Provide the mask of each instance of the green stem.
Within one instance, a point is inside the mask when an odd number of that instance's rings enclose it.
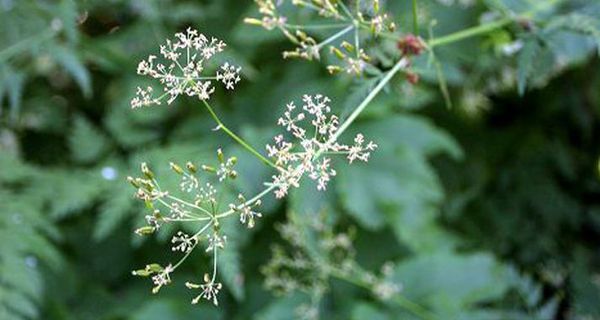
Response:
[[[244,207],[245,206],[251,205],[269,193],[277,187],[276,185],[272,184],[266,188],[258,194],[249,200],[248,200],[238,207],[238,210]],[[220,219],[228,216],[234,213],[236,211],[232,209],[229,210],[215,216],[215,219]]]
[[[413,24],[413,33],[418,36],[419,32],[418,13],[418,9],[417,0],[412,0],[412,6]]]
[[[278,169],[277,165],[276,165],[271,161],[262,155],[256,150],[228,128],[222,122],[214,111],[212,107],[210,106],[206,100],[202,100],[202,101],[213,118],[218,124],[218,128],[222,130],[251,153],[264,163],[276,169]]]
[[[471,37],[487,33],[505,26],[511,23],[515,18],[504,18],[499,20],[485,24],[475,27],[470,28],[445,36],[433,39],[427,42],[427,46],[430,48],[449,44]]]
[[[351,30],[356,27],[353,25],[348,25],[347,27],[333,35],[328,38],[316,46],[317,50],[319,50],[325,46],[326,45],[334,41],[340,37],[344,35]]]
[[[404,309],[412,313],[416,316],[424,320],[433,320],[438,319],[436,315],[433,314],[429,311],[420,305],[416,303],[409,300],[401,295],[396,295],[389,301],[392,301],[399,306]],[[336,269],[330,269],[329,275],[341,280],[351,283],[359,287],[369,290],[373,289],[372,288],[371,284],[368,283],[354,277],[352,277],[341,271]]]
[[[339,137],[351,124],[359,115],[366,107],[377,95],[385,86],[392,78],[397,72],[408,65],[408,60],[402,57],[393,67],[382,79],[377,85],[341,125],[336,132],[332,135],[327,143],[330,144],[335,142]],[[320,151],[316,156],[317,158],[320,154]]]

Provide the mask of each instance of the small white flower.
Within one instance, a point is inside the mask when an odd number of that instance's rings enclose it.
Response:
[[[195,199],[195,203],[196,205],[200,205],[204,203],[216,203],[216,199],[215,197],[217,193],[217,191],[213,185],[209,183],[206,183],[204,187],[201,187],[198,193],[196,194]]]
[[[174,235],[171,241],[173,244],[177,244],[172,247],[172,251],[180,251],[184,253],[187,253],[191,251],[195,246],[197,242],[197,241],[196,237],[190,236],[180,231],[179,231],[175,237]]]
[[[155,286],[152,290],[153,293],[157,293],[160,289],[163,286],[168,285],[171,281],[170,275],[174,270],[173,266],[170,263],[168,266],[164,268],[164,269],[154,276],[152,277],[152,281]]]
[[[220,67],[221,70],[217,71],[216,79],[224,84],[228,90],[233,90],[235,85],[241,80],[239,74],[242,67],[236,67],[232,65],[229,65],[229,63],[226,63]]]
[[[361,134],[357,134],[354,140],[355,144],[349,148],[348,155],[347,157],[350,163],[357,159],[366,162],[370,155],[370,151],[376,150],[377,145],[371,141],[364,147],[364,136]]]
[[[331,115],[330,99],[320,94],[314,96],[304,94],[302,110],[297,112],[294,102],[287,104],[283,117],[278,119],[278,124],[284,128],[286,132],[299,141],[295,142],[286,141],[283,135],[278,135],[274,137],[275,144],[266,146],[268,156],[274,158],[275,163],[278,167],[278,174],[273,176],[273,183],[277,188],[274,195],[279,199],[287,195],[290,187],[298,187],[301,178],[305,175],[316,181],[318,190],[325,190],[330,179],[337,174],[331,166],[329,155],[346,154],[350,163],[357,159],[367,161],[371,152],[378,146],[371,141],[364,146],[364,136],[360,134],[356,136],[353,146],[343,145],[336,141],[339,124],[338,116]],[[313,128],[306,128],[307,123]]]
[[[214,279],[211,279],[209,275],[205,273],[204,278],[204,284],[199,285],[194,283],[186,282],[186,287],[190,289],[196,289],[200,288],[202,291],[199,295],[192,300],[192,304],[198,304],[199,300],[204,298],[209,301],[213,300],[212,301],[215,306],[217,306],[218,302],[217,298],[218,294],[222,288],[222,284],[214,281]]]
[[[212,235],[207,235],[208,241],[208,245],[206,250],[204,251],[209,252],[215,250],[216,248],[220,248],[223,249],[225,245],[226,240],[226,236],[221,236],[217,233],[213,233]]]
[[[225,179],[229,177],[233,178],[237,176],[237,173],[233,168],[236,162],[236,158],[230,158],[220,164],[219,168],[216,173],[220,182],[224,181]]]
[[[261,205],[261,201],[259,199],[253,203],[247,203],[245,198],[242,194],[238,194],[238,198],[241,203],[239,206],[233,205],[235,204],[230,204],[230,209],[235,212],[239,212],[240,216],[240,222],[243,224],[247,224],[247,228],[253,228],[255,224],[255,218],[262,218],[262,213],[252,210],[256,207]]]
[[[170,206],[170,208],[171,218],[175,219],[179,219],[183,218],[191,213],[190,211],[186,209],[185,205],[183,205],[178,202],[172,202]]]
[[[331,177],[336,175],[336,171],[330,168],[330,164],[331,160],[330,158],[324,158],[321,162],[316,165],[316,169],[311,172],[309,176],[311,179],[319,181],[318,182],[317,190],[325,190],[327,184],[330,180],[330,176]]]
[[[376,282],[372,289],[373,293],[380,299],[383,300],[387,300],[399,293],[402,289],[400,285],[391,282],[383,281],[384,280]]]
[[[231,91],[240,80],[239,73],[241,68],[225,63],[214,76],[203,76],[204,64],[216,54],[222,52],[227,44],[216,38],[209,39],[195,30],[188,28],[185,33],[175,33],[175,40],[166,40],[165,44],[160,46],[160,58],[155,55],[149,55],[147,59],[140,62],[137,68],[137,73],[158,80],[163,89],[164,93],[157,97],[153,97],[153,91],[151,87],[144,89],[137,87],[136,97],[131,100],[131,108],[137,108],[161,103],[162,99],[166,98],[167,104],[171,104],[179,95],[183,94],[203,100],[208,100],[215,89],[212,85],[212,80],[221,81]]]
[[[195,190],[199,187],[199,182],[197,178],[193,175],[188,174],[184,174],[181,179],[180,186],[181,191],[189,193]]]

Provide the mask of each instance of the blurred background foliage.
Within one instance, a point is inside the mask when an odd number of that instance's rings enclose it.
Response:
[[[141,79],[135,75],[136,64],[175,32],[191,26],[229,43],[224,58],[243,66],[243,81],[233,94],[220,92],[212,99],[225,120],[260,148],[269,138],[284,104],[306,93],[324,93],[333,98],[335,111],[346,116],[374,84],[374,80],[328,76],[321,64],[281,59],[281,52],[288,43],[278,34],[242,24],[243,18],[257,13],[251,1],[87,0],[0,0],[0,319],[290,319],[298,316],[296,308],[308,298],[302,293],[280,296],[264,288],[261,267],[268,263],[274,243],[285,245],[275,226],[285,221],[302,231],[301,221],[320,213],[332,217],[336,226],[355,227],[356,260],[363,269],[375,271],[388,260],[395,263],[390,277],[402,285],[401,296],[446,319],[600,319],[600,189],[598,159],[600,152],[600,68],[597,52],[600,35],[600,4],[596,0],[552,1],[501,0],[473,1],[419,1],[420,22],[439,37],[509,12],[525,12],[538,5],[549,7],[529,20],[434,50],[448,85],[452,109],[438,88],[438,77],[425,56],[414,62],[422,81],[413,87],[401,75],[370,105],[351,131],[360,131],[381,145],[369,164],[343,167],[325,196],[301,187],[284,203],[268,203],[265,216],[251,232],[233,231],[235,242],[221,266],[226,289],[218,308],[208,304],[190,305],[190,293],[181,286],[185,278],[198,277],[209,259],[199,256],[189,260],[175,284],[152,296],[149,283],[131,276],[131,270],[151,261],[166,262],[169,258],[168,234],[142,242],[130,232],[143,221],[143,208],[134,201],[125,177],[136,172],[141,160],[168,169],[168,162],[204,159],[219,145],[240,156],[247,188],[258,188],[269,173],[224,137],[211,132],[213,124],[197,101],[181,99],[173,106],[130,111],[129,101]],[[418,319],[406,308],[376,298],[369,290],[338,279],[325,279],[328,289],[318,305],[323,319]],[[410,1],[387,1],[387,7],[402,31],[411,30]],[[373,53],[384,67],[394,43]]]

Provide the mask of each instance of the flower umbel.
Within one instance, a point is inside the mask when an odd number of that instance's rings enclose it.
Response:
[[[305,24],[301,22],[289,23],[281,5],[282,1],[268,0],[254,0],[263,18],[246,18],[245,23],[261,26],[267,30],[279,29],[297,48],[283,52],[283,58],[299,58],[309,60],[319,60],[322,52],[329,44],[338,42],[330,50],[344,63],[328,66],[329,72],[333,74],[343,71],[349,74],[361,76],[371,60],[363,48],[366,44],[365,38],[377,38],[381,35],[393,37],[392,33],[396,30],[396,26],[387,13],[381,13],[380,0],[366,0],[360,1],[355,5],[351,1],[337,0],[294,0],[290,2],[298,10],[305,9],[316,13],[315,24]],[[318,36],[309,34],[314,30],[321,30],[320,34],[326,34],[320,42]],[[346,41],[342,39],[353,41],[352,46]]]
[[[283,117],[279,118],[278,123],[295,140],[294,142],[286,141],[283,135],[278,135],[274,138],[275,144],[265,146],[269,155],[279,167],[279,173],[273,176],[273,184],[277,186],[275,193],[277,198],[282,198],[287,194],[290,187],[298,187],[301,178],[305,175],[316,181],[318,190],[325,190],[330,179],[337,174],[332,167],[331,155],[346,155],[347,159],[351,164],[355,160],[368,161],[371,152],[376,149],[377,145],[371,141],[365,144],[363,135],[359,134],[354,138],[355,144],[351,146],[339,143],[336,134],[339,124],[338,116],[331,115],[330,98],[319,94],[313,96],[309,95],[303,95],[303,105],[299,108],[292,102],[287,105]]]
[[[212,37],[210,39],[196,30],[189,28],[184,32],[176,33],[173,40],[167,39],[165,44],[160,46],[160,57],[152,54],[138,64],[137,73],[158,80],[164,92],[158,96],[153,96],[153,87],[137,88],[136,97],[131,100],[131,107],[136,108],[153,105],[160,105],[164,99],[170,105],[178,96],[183,94],[188,96],[197,97],[201,100],[208,100],[215,89],[212,84],[213,80],[222,82],[228,90],[233,90],[235,86],[240,80],[239,74],[241,69],[226,62],[220,68],[214,75],[207,76],[202,74],[205,70],[206,64],[214,55],[223,51],[226,45],[223,41]]]
[[[203,225],[192,235],[179,231],[171,239],[172,251],[185,254],[176,264],[169,264],[164,268],[158,264],[149,264],[143,269],[134,271],[133,275],[146,277],[150,276],[154,285],[152,292],[157,293],[161,287],[171,283],[171,275],[186,259],[201,241],[206,243],[205,252],[212,254],[213,264],[212,277],[203,284],[197,286],[203,290],[199,296],[191,301],[196,304],[200,298],[205,298],[217,305],[217,295],[222,285],[216,282],[217,268],[217,252],[225,248],[226,237],[218,228],[220,215],[218,211],[218,201],[222,198],[223,184],[235,178],[237,174],[234,168],[237,161],[235,157],[226,158],[220,148],[217,153],[218,167],[207,165],[200,166],[200,171],[194,163],[188,162],[183,167],[173,162],[169,164],[171,171],[180,178],[179,187],[169,191],[163,190],[159,184],[154,173],[146,163],[141,164],[142,176],[137,178],[128,177],[128,181],[136,188],[135,196],[144,202],[151,212],[146,217],[147,225],[135,230],[138,235],[146,235],[154,233],[164,224],[180,222],[194,222]],[[261,214],[246,210],[251,205],[244,200],[241,206],[233,206],[246,215],[245,219],[252,220]],[[203,234],[212,227],[212,231],[208,235]],[[261,201],[252,201],[252,206]],[[192,284],[185,284],[189,287],[196,286]]]
[[[220,283],[214,282],[214,279],[211,279],[209,274],[204,274],[204,284],[197,284],[189,282],[186,282],[186,287],[190,289],[200,289],[203,291],[192,300],[192,304],[197,304],[200,299],[205,299],[213,302],[216,307],[218,304],[217,296],[219,292],[222,288],[222,284]]]

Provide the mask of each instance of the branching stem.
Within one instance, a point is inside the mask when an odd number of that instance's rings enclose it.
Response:
[[[222,130],[251,153],[264,163],[274,168],[274,169],[278,169],[277,165],[276,165],[271,161],[265,157],[241,138],[224,125],[223,123],[206,100],[202,100],[202,101],[213,118],[218,125],[218,129]]]

